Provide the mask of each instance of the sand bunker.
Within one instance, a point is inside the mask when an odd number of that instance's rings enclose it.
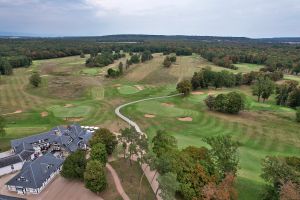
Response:
[[[144,86],[139,85],[135,85],[136,88],[141,91],[142,90],[144,90]]]
[[[79,122],[83,120],[83,118],[82,117],[76,118],[77,117],[74,117],[70,118],[65,118],[65,121],[74,122]]]
[[[178,121],[193,121],[192,117],[181,117],[176,119],[180,120]]]
[[[213,92],[209,92],[208,95],[214,95],[217,94]]]
[[[15,110],[17,111],[10,113],[2,114],[4,117],[6,115],[19,114],[23,112],[22,110]]]
[[[199,91],[195,91],[191,93],[194,95],[200,95],[205,94],[203,92]]]
[[[73,107],[73,104],[65,104],[64,107],[66,108]]]
[[[40,113],[41,117],[45,117],[48,116],[48,112],[45,111]]]
[[[174,107],[174,104],[173,103],[169,103],[165,102],[166,103],[161,103],[161,105],[168,107]]]
[[[12,114],[18,114],[24,112],[21,110],[17,110]]]
[[[144,117],[147,118],[154,118],[156,116],[152,114],[145,114]]]

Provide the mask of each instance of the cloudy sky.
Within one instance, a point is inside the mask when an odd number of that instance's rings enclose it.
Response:
[[[300,4],[299,0],[0,0],[0,32],[13,33],[33,34],[44,36],[70,36],[120,34],[134,34],[199,35],[228,36],[269,37],[275,37],[300,36]]]

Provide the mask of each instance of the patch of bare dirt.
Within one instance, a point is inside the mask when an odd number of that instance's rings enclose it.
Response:
[[[19,114],[23,112],[22,110],[18,110],[14,111],[16,112],[1,114],[5,116],[6,115]]]
[[[122,85],[120,84],[114,84],[113,87],[120,87]]]
[[[176,119],[180,120],[178,121],[187,121],[188,122],[193,121],[192,117],[181,117]]]
[[[152,114],[145,114],[144,117],[147,118],[155,118],[156,116]]]
[[[65,104],[64,107],[67,108],[75,106],[72,104]]]
[[[176,106],[172,103],[164,102],[165,103],[161,103],[161,105],[168,107],[172,107]]]
[[[215,95],[217,93],[213,92],[209,92],[208,95]]]
[[[83,120],[85,118],[80,117],[76,118],[77,117],[74,117],[70,118],[65,118],[65,121],[74,122],[79,122]]]
[[[135,86],[139,91],[144,90],[144,86],[139,85],[135,85]]]
[[[268,118],[273,117],[273,119],[274,120],[275,120],[274,116],[267,112],[255,112],[243,111],[236,115],[231,115],[229,114],[212,111],[207,111],[208,113],[209,114],[218,118],[219,118],[230,121],[231,122],[238,122],[246,125],[250,125],[255,124],[263,118],[267,119]],[[272,119],[268,119],[271,120],[272,120]]]
[[[45,111],[40,113],[41,117],[45,117],[48,116],[48,112]]]
[[[205,94],[203,92],[199,91],[195,91],[191,93],[194,95],[200,95]]]

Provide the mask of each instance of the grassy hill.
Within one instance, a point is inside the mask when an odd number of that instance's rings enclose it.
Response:
[[[204,59],[197,55],[177,58],[177,62],[167,69],[161,65],[165,57],[161,54],[154,54],[154,59],[148,62],[132,65],[121,78],[113,79],[105,78],[106,70],[110,67],[116,68],[120,61],[124,62],[126,57],[105,68],[88,68],[84,66],[85,60],[78,56],[38,61],[34,61],[33,67],[16,69],[13,76],[1,76],[0,113],[8,119],[7,135],[0,140],[0,146],[2,150],[9,149],[9,140],[48,130],[54,126],[76,122],[85,125],[96,125],[109,128],[116,132],[127,125],[114,115],[114,108],[123,103],[149,97],[168,95],[175,92],[176,83],[181,80],[189,78],[197,71],[209,65],[214,71],[228,70],[234,72],[247,72],[260,69],[260,65],[238,64],[238,70],[225,69],[208,62]],[[223,134],[230,135],[241,144],[240,151],[240,167],[237,186],[239,190],[240,199],[257,199],[263,182],[260,177],[261,169],[260,160],[267,155],[300,155],[300,136],[298,131],[300,126],[294,122],[294,110],[274,105],[274,96],[265,103],[258,103],[251,93],[251,88],[244,86],[230,89],[204,90],[200,93],[194,94],[186,98],[176,97],[165,100],[157,100],[142,102],[125,108],[121,111],[140,124],[151,139],[158,129],[164,129],[178,139],[180,147],[185,147],[190,145],[199,146],[207,145],[201,141],[203,137]],[[237,116],[222,114],[208,111],[203,101],[207,95],[234,91],[244,93],[247,101],[246,111]],[[40,88],[34,88],[29,85],[28,79],[32,71],[40,71],[43,80]],[[291,76],[286,76],[286,79],[299,79],[299,77]],[[180,120],[185,117],[190,117],[192,121]],[[145,117],[146,114],[152,114],[152,118]]]

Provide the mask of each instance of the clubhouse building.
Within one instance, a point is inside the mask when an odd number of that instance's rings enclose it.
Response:
[[[83,129],[78,125],[71,125],[66,127],[62,126],[57,127],[47,132],[11,141],[11,144],[13,155],[2,158],[0,158],[0,176],[6,174],[11,173],[15,171],[20,170],[18,174],[6,183],[6,186],[8,190],[17,192],[19,194],[39,194],[46,186],[61,170],[65,157],[79,149],[86,149],[88,142],[92,135],[91,131]]]

